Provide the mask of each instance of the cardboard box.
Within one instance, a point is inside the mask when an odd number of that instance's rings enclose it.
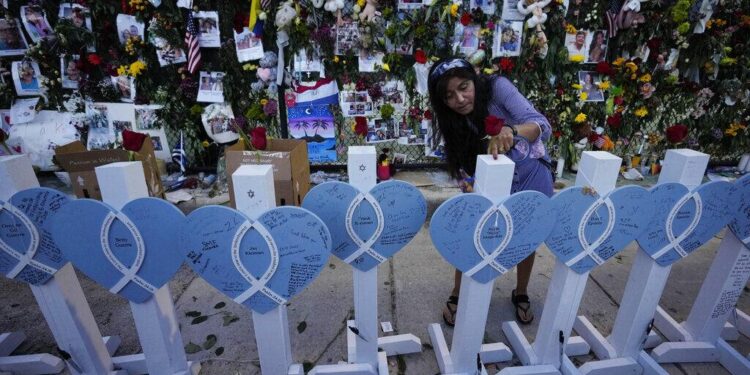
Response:
[[[101,150],[88,151],[80,140],[55,148],[55,160],[60,167],[69,173],[73,190],[78,198],[88,198],[101,200],[101,194],[94,169],[96,167],[116,162],[131,161],[130,152],[121,149]],[[142,162],[150,196],[163,198],[164,192],[156,163],[153,147],[150,138],[146,137],[140,150],[134,153],[133,160]]]
[[[249,151],[242,140],[227,148],[225,156],[226,160],[226,172],[229,185],[230,206],[236,208],[231,176],[242,164],[272,164],[274,175],[274,188],[277,206],[292,205],[300,206],[302,201],[309,189],[310,172],[306,141],[293,139],[269,139],[266,150],[260,151]]]

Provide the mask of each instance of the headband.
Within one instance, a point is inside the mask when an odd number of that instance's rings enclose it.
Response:
[[[461,59],[456,58],[454,59],[446,60],[439,63],[431,73],[429,78],[433,80],[438,78],[444,74],[448,71],[455,68],[466,68],[471,69],[471,65],[468,61]]]

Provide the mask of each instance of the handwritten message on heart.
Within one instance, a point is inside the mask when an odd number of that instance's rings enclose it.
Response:
[[[560,192],[551,199],[557,218],[554,228],[545,242],[552,253],[574,271],[580,274],[587,272],[608,260],[622,250],[645,229],[646,219],[653,214],[653,206],[650,193],[644,188],[632,185],[619,188],[602,197],[582,187],[571,187]]]
[[[128,202],[120,212],[101,202],[88,199],[75,200],[62,207],[52,219],[51,233],[54,240],[74,266],[111,292],[121,295],[131,301],[141,303],[151,298],[153,293],[169,281],[182,263],[184,256],[179,247],[178,234],[185,221],[185,217],[180,210],[167,201],[155,198],[141,198]]]
[[[333,241],[332,253],[359,270],[366,271],[380,264],[392,256],[412,240],[424,223],[426,216],[426,202],[419,190],[412,185],[402,181],[392,180],[378,184],[365,194],[348,184],[340,182],[329,182],[318,185],[309,191],[301,205],[318,216],[328,225]]]
[[[455,267],[480,283],[487,283],[506,272],[534,252],[552,230],[555,215],[549,199],[543,194],[533,191],[525,191],[514,194],[494,206],[489,199],[478,194],[461,194],[446,201],[437,209],[431,220],[430,227],[430,235],[433,243],[440,254]]]
[[[715,181],[701,185],[691,192],[683,185],[676,183],[667,183],[658,185],[650,190],[654,207],[653,214],[646,225],[647,229],[638,236],[637,240],[642,249],[648,253],[659,265],[667,266],[684,257],[704,244],[729,223],[736,213],[736,206],[730,199],[732,188],[732,184],[722,181]]]
[[[287,206],[275,208],[264,213],[255,221],[236,210],[221,206],[207,206],[194,211],[188,216],[186,225],[181,233],[181,243],[186,252],[187,262],[204,280],[235,301],[259,313],[265,313],[284,303],[300,292],[316,278],[327,262],[331,249],[331,237],[325,225],[319,218],[302,208]]]
[[[68,197],[58,191],[46,188],[32,188],[17,192],[6,202],[0,201],[0,273],[9,278],[20,280],[33,285],[40,285],[46,283],[67,261],[51,237],[50,232],[50,217],[69,201]]]
[[[736,205],[738,209],[736,214],[730,223],[730,228],[733,232],[746,246],[750,247],[750,174],[747,174],[734,182],[733,205]]]

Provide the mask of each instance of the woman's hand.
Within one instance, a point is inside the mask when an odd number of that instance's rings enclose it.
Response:
[[[488,147],[487,153],[492,154],[494,159],[497,159],[498,154],[504,154],[510,150],[513,146],[514,142],[513,137],[513,133],[512,128],[508,126],[504,126],[498,134],[490,137]]]

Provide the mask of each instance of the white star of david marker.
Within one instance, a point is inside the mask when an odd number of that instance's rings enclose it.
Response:
[[[359,166],[359,170],[363,172],[366,170],[366,166],[362,164]]]
[[[0,249],[12,257],[18,260],[18,264],[5,274],[9,278],[15,278],[26,266],[30,266],[51,275],[58,271],[33,259],[36,254],[40,242],[40,238],[35,226],[31,220],[19,209],[8,202],[0,202],[0,210],[7,210],[20,221],[26,228],[30,236],[29,245],[24,254],[17,251],[0,239]]]
[[[257,293],[260,292],[275,302],[280,305],[286,303],[286,300],[266,286],[276,271],[279,265],[279,254],[277,246],[270,233],[257,221],[245,221],[240,226],[234,236],[232,242],[231,254],[233,263],[236,269],[247,282],[251,284],[251,287],[233,299],[238,303],[243,303]],[[256,229],[265,241],[270,252],[271,259],[271,263],[268,268],[260,278],[256,279],[247,269],[240,258],[240,245],[244,235],[252,228]]]

